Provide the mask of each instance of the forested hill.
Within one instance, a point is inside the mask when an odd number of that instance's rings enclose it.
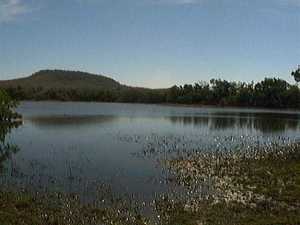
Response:
[[[41,70],[27,77],[10,80],[0,80],[0,88],[4,89],[14,98],[20,100],[48,100],[71,101],[95,101],[118,102],[148,102],[155,103],[160,102],[163,97],[160,90],[154,90],[143,88],[131,87],[123,85],[111,78],[101,75],[97,75],[89,73],[77,71],[55,70]]]
[[[0,86],[5,88],[10,87],[15,88],[20,87],[26,89],[36,88],[35,89],[41,88],[45,90],[52,89],[62,89],[60,88],[69,89],[75,89],[79,90],[84,89],[94,90],[105,89],[117,89],[121,87],[120,83],[110,78],[105,76],[92,74],[84,72],[75,71],[53,70],[42,70],[35,73],[28,77],[17,79],[5,81],[0,81]]]

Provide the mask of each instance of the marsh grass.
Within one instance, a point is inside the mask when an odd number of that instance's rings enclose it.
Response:
[[[27,192],[14,192],[0,191],[0,224],[9,225],[16,225],[20,224],[29,225],[41,224],[46,225],[82,225],[86,224],[91,225],[107,224],[120,225],[137,225],[146,224],[146,221],[138,214],[123,205],[123,207],[117,207],[117,205],[109,207],[101,207],[90,204],[82,204],[77,196],[73,195],[65,196],[57,193],[53,194],[40,194],[36,193],[34,194]]]
[[[199,152],[168,161],[168,166],[174,171],[176,178],[176,182],[186,187],[188,194],[186,200],[172,201],[161,201],[157,204],[160,205],[159,210],[164,217],[166,224],[281,224],[300,224],[300,144],[290,144],[286,146],[272,144],[265,147],[255,147],[244,151],[216,152],[207,153]],[[203,182],[210,181],[212,191],[202,198],[197,191]],[[178,218],[185,218],[184,222],[176,222],[181,220]]]

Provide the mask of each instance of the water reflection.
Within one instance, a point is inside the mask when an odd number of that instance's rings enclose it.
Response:
[[[237,128],[240,129],[254,129],[259,131],[263,133],[267,133],[282,132],[289,130],[295,130],[299,129],[299,124],[300,118],[298,114],[284,114],[276,113],[278,114],[260,113],[231,113],[230,114],[222,113],[215,113],[193,116],[173,116],[168,118],[172,123],[176,124],[180,124],[186,126],[203,126],[207,127],[212,130],[221,130]]]
[[[80,115],[66,116],[62,115],[60,116],[47,116],[33,117],[29,117],[28,120],[34,125],[38,127],[43,127],[43,126],[47,127],[66,126],[71,126],[69,127],[81,125],[82,126],[88,126],[96,124],[102,124],[111,123],[118,120],[118,117],[114,116],[106,115]]]
[[[0,126],[0,172],[2,171],[4,167],[4,163],[14,154],[18,152],[19,150],[18,146],[14,144],[12,144],[8,141],[7,140],[7,136],[11,131],[11,130],[20,126],[22,124],[20,123],[1,123]]]
[[[288,130],[296,131],[299,127],[300,117],[296,114],[260,114],[232,113],[227,115],[225,114],[213,113],[211,114],[192,116],[172,116],[163,118],[159,117],[149,118],[154,122],[158,122],[162,120],[169,121],[174,125],[178,125],[200,127],[204,127],[213,130],[240,129],[256,130],[265,133],[269,133],[284,132]],[[95,115],[93,116],[78,115],[74,116],[54,116],[32,117],[26,119],[35,126],[40,127],[52,127],[54,128],[58,126],[71,127],[69,128],[78,126],[85,127],[96,125],[110,126],[112,124],[121,122],[122,120],[127,121],[143,123],[147,122],[145,118],[140,118],[124,117],[109,115]]]

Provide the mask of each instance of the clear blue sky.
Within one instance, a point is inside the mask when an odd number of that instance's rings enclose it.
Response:
[[[0,79],[10,79],[27,75],[37,70],[49,68],[80,70],[108,75],[123,83],[136,86],[163,87],[214,78],[220,78],[243,81],[260,80],[266,76],[277,76],[292,82],[289,72],[300,63],[300,0],[0,0]]]

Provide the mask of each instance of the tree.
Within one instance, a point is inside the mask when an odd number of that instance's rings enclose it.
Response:
[[[176,103],[178,100],[179,95],[180,97],[180,88],[175,85],[176,86],[174,86],[169,89],[168,89],[166,97],[166,101],[170,103]]]
[[[266,107],[283,108],[287,106],[287,101],[289,101],[285,98],[287,90],[290,88],[290,85],[285,81],[281,79],[271,78],[265,78],[264,80],[256,84],[254,88],[255,88],[255,105],[261,107]]]
[[[236,93],[236,86],[237,86],[235,82],[230,82],[225,80],[217,79],[211,79],[210,82],[212,90],[215,103],[216,104],[226,104],[226,100],[230,97],[234,96]]]
[[[11,121],[15,119],[20,117],[21,116],[13,111],[17,106],[18,104],[18,102],[13,99],[8,95],[6,91],[0,89],[0,121]]]
[[[294,78],[297,83],[300,82],[300,65],[297,70],[292,72],[291,74]]]

